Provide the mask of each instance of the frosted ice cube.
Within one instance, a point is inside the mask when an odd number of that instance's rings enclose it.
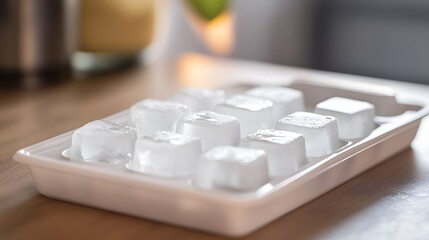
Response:
[[[198,187],[209,189],[218,188],[222,188],[245,191],[258,189],[269,181],[268,168],[266,154],[263,150],[257,149],[243,148],[227,146],[222,146],[220,147],[216,147],[203,154],[199,160],[196,175],[196,183]]]
[[[249,134],[259,129],[272,128],[273,124],[272,108],[273,104],[270,100],[244,95],[236,95],[226,100],[225,103],[220,104],[215,107],[215,112],[236,117],[240,120],[241,137],[247,136]]]
[[[78,129],[73,134],[70,154],[70,158],[75,161],[98,162],[105,162],[114,164],[118,164],[127,160],[130,160],[133,152],[136,135],[135,129],[128,126],[112,123],[102,120],[98,120],[89,123]]]
[[[307,162],[306,158],[305,143],[304,137],[300,134],[293,132],[269,129],[265,129],[263,130],[259,130],[241,140],[240,146],[250,148],[261,149],[266,152],[268,157],[269,173],[271,177],[289,176],[294,173]]]
[[[135,128],[135,124],[132,119],[131,114],[122,115],[121,113],[121,116],[119,118],[115,118],[115,122],[121,125],[129,126],[130,127]]]
[[[182,103],[188,106],[190,112],[196,112],[206,110],[210,110],[210,111],[214,109],[215,105],[219,104],[225,101],[225,91],[223,90],[199,89],[193,88],[188,88],[182,90],[173,97],[172,100]]]
[[[177,132],[189,136],[193,136],[199,138],[202,143],[202,150],[205,151],[217,146],[226,145],[238,145],[240,138],[240,124],[238,119],[234,117],[207,111],[202,111],[196,113],[190,114],[180,119],[177,125]]]
[[[145,136],[150,136],[154,132],[159,130],[163,131],[167,131],[176,132],[176,127],[177,121],[182,117],[187,114],[187,107],[181,103],[168,101],[163,101],[152,99],[148,99],[134,104],[131,108],[131,119],[135,124],[138,136],[140,137]]]
[[[132,171],[143,173],[150,175],[169,178],[184,177],[194,174],[198,158],[201,152],[201,142],[196,138],[164,131],[155,131],[151,137],[138,138],[136,142],[134,156],[133,160],[126,165],[126,168]]]
[[[284,87],[266,86],[262,86],[260,87],[256,87],[251,89],[246,92],[246,94],[256,97],[264,98],[270,100],[274,103],[273,108],[273,112],[274,122],[286,116],[295,112],[304,110],[304,100],[302,92],[297,90]]]
[[[327,155],[332,153],[339,148],[338,127],[337,121],[334,117],[305,112],[297,112],[279,120],[276,126],[276,129],[290,131],[302,134],[304,136],[306,148],[307,156],[313,157]]]
[[[316,113],[324,115],[329,115],[335,117],[338,121],[339,133],[339,137],[345,139],[352,139],[361,138],[369,135],[374,128],[374,116],[375,114],[374,107],[371,103],[356,100],[338,97],[334,97],[317,104],[315,111]]]

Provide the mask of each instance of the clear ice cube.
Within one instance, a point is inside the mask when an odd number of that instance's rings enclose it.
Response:
[[[302,92],[294,89],[284,87],[266,86],[262,86],[260,87],[256,87],[251,89],[246,92],[246,94],[256,97],[268,99],[274,103],[273,108],[273,114],[274,122],[286,116],[295,112],[304,110],[304,100]]]
[[[203,154],[199,161],[196,176],[196,182],[197,186],[207,189],[220,188],[244,191],[248,191],[255,190],[267,183],[269,180],[267,159],[266,154],[263,150],[257,149],[243,148],[228,146],[223,146],[219,147],[216,147]]]
[[[214,147],[224,145],[238,145],[240,138],[240,124],[238,119],[234,117],[208,111],[202,111],[196,113],[190,114],[180,119],[177,125],[177,132],[189,136],[193,136],[199,138],[202,144],[202,150],[206,151]]]
[[[182,117],[187,114],[187,106],[177,102],[154,100],[156,99],[147,99],[133,105],[130,112],[132,121],[133,121],[136,127],[137,133],[139,137],[150,136],[153,132],[158,131],[167,131],[176,132],[176,127],[177,121]]]
[[[70,158],[74,161],[97,162],[104,162],[113,164],[117,164],[131,159],[134,148],[134,144],[136,139],[136,134],[135,129],[128,126],[117,124],[102,120],[98,120],[89,123],[74,131],[72,138],[72,141],[70,153]]]
[[[194,174],[199,156],[201,152],[201,143],[199,139],[174,133],[163,131],[155,131],[152,136],[139,138],[137,140],[135,146],[134,158],[125,166],[129,170],[150,175],[168,178],[173,178],[186,177]]]
[[[307,156],[314,157],[327,155],[332,153],[339,148],[340,143],[338,136],[338,125],[337,121],[334,117],[305,112],[297,112],[279,120],[276,126],[276,129],[290,131],[302,134],[304,136],[306,148]]]
[[[371,103],[356,100],[338,97],[334,97],[319,103],[316,107],[315,112],[319,114],[332,116],[337,118],[338,122],[339,132],[339,137],[343,139],[355,139],[364,137],[369,135],[374,128],[374,116],[375,114],[374,107]]]
[[[216,106],[214,111],[223,114],[233,116],[239,119],[240,123],[241,137],[244,137],[253,132],[259,129],[273,128],[273,123],[272,108],[273,104],[270,100],[244,95],[235,95],[227,100],[223,103]]]
[[[182,90],[173,97],[172,100],[182,103],[188,106],[190,113],[206,110],[212,111],[216,105],[221,103],[225,101],[225,91],[223,90],[199,89],[195,88],[188,88]]]
[[[259,130],[241,140],[240,146],[250,148],[261,149],[266,152],[268,157],[269,173],[272,178],[289,176],[294,173],[307,162],[306,157],[305,142],[304,137],[300,134],[293,132],[269,129],[262,130]]]

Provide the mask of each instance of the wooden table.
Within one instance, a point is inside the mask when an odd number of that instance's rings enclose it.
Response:
[[[102,118],[126,108],[140,99],[150,97],[167,97],[179,87],[194,85],[211,86],[224,83],[229,78],[260,78],[269,81],[302,74],[302,70],[255,63],[225,60],[219,61],[195,55],[187,55],[172,63],[101,75],[81,77],[58,86],[29,91],[19,90],[0,90],[0,239],[187,239],[222,239],[222,237],[143,219],[136,218],[47,198],[39,194],[35,188],[31,175],[27,167],[12,160],[12,156],[16,150],[78,127],[91,120]],[[407,150],[298,209],[278,219],[245,238],[247,239],[306,239],[310,238],[337,239],[428,239],[429,232],[429,119],[425,119],[411,149]],[[429,87],[381,80],[382,83],[410,91],[417,95],[429,95]],[[359,79],[363,81],[381,82],[373,79]]]

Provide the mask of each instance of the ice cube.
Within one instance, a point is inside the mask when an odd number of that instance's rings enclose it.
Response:
[[[142,101],[135,104],[131,107],[131,119],[135,124],[138,136],[141,137],[146,136],[150,136],[154,132],[159,130],[162,131],[167,131],[176,132],[176,127],[177,121],[182,117],[187,114],[187,106],[177,102],[154,100],[156,99],[149,99]]]
[[[199,138],[202,143],[202,150],[206,151],[216,146],[227,145],[238,145],[240,138],[240,124],[238,119],[234,117],[207,111],[202,111],[196,113],[190,114],[180,119],[177,126],[177,132],[189,136],[193,136]]]
[[[135,128],[135,124],[132,119],[131,114],[129,114],[123,115],[121,112],[120,115],[121,113],[120,117],[116,118],[116,117],[114,118],[116,123],[134,128]]]
[[[133,152],[136,135],[135,129],[128,126],[117,124],[102,120],[98,120],[89,123],[73,132],[70,157],[73,161],[98,162],[103,162],[117,164],[129,160],[131,157]]]
[[[315,111],[316,113],[324,115],[329,115],[335,117],[338,121],[339,133],[339,137],[343,139],[355,139],[364,137],[370,134],[374,127],[374,116],[375,114],[374,107],[371,103],[356,100],[338,97],[334,97],[317,104]]]
[[[223,90],[199,89],[195,88],[188,88],[182,90],[173,97],[172,100],[182,103],[188,106],[190,112],[196,112],[206,110],[212,111],[216,105],[221,103],[225,101],[225,91]]]
[[[304,100],[302,92],[294,89],[284,87],[266,86],[262,86],[260,87],[256,87],[251,89],[246,92],[246,94],[256,97],[264,98],[270,100],[274,103],[273,108],[273,114],[274,122],[286,116],[295,112],[304,110]]]
[[[196,176],[196,182],[197,186],[207,189],[220,188],[245,191],[255,190],[267,183],[269,180],[267,159],[266,154],[263,150],[257,149],[243,148],[228,146],[220,146],[212,149],[202,155],[199,161]]]
[[[236,117],[240,120],[241,137],[244,137],[253,132],[259,129],[272,128],[273,126],[272,108],[273,104],[270,100],[244,95],[236,95],[226,100],[225,103],[220,104],[215,107],[215,112]]]
[[[279,120],[276,126],[276,129],[290,131],[302,134],[305,139],[306,150],[307,156],[313,157],[327,155],[332,153],[339,148],[338,127],[337,121],[334,117],[305,112],[297,112]]]
[[[294,173],[307,162],[306,158],[305,143],[304,137],[300,134],[293,132],[269,129],[262,130],[259,130],[241,140],[240,146],[249,148],[262,149],[267,153],[268,159],[269,173],[272,178],[288,176]]]
[[[152,136],[139,138],[136,140],[134,156],[133,160],[126,165],[126,168],[132,171],[160,177],[172,178],[185,177],[194,174],[198,158],[201,152],[201,143],[199,139],[174,133],[163,131],[155,131]]]

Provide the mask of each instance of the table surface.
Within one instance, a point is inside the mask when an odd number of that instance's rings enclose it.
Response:
[[[38,193],[35,187],[28,167],[13,161],[12,155],[19,149],[76,128],[92,120],[99,119],[129,107],[133,103],[147,97],[165,98],[181,87],[198,85],[209,87],[225,83],[231,78],[259,78],[266,83],[304,74],[302,70],[249,62],[228,60],[218,60],[190,54],[168,64],[161,64],[118,72],[86,76],[77,76],[73,80],[60,85],[36,90],[0,90],[0,239],[80,239],[84,238],[101,239],[223,239],[223,237],[166,224],[119,214],[47,198]],[[250,239],[426,239],[429,234],[429,119],[425,119],[411,148],[403,152],[290,213],[283,216],[245,238]],[[363,78],[356,78],[363,82],[379,82],[420,96],[429,95],[429,86],[422,86],[411,84]]]

